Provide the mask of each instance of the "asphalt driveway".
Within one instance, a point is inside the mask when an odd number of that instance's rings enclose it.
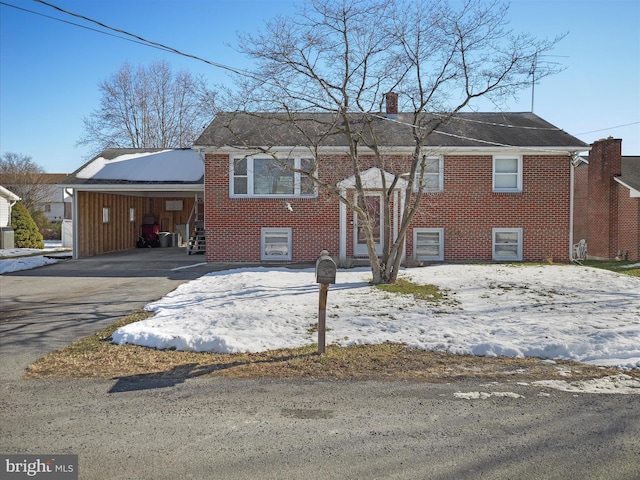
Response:
[[[187,255],[182,248],[159,248],[155,249],[136,249],[74,260],[63,260],[56,264],[34,269],[0,275],[0,362],[3,379],[18,379],[24,372],[25,368],[39,358],[78,339],[91,334],[151,302],[157,300],[183,283],[199,277],[211,271],[225,269],[229,266],[217,264],[207,264],[203,255]]]

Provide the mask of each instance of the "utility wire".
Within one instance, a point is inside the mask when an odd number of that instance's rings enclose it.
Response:
[[[635,122],[629,123],[621,125],[614,126],[606,128],[584,132],[576,134],[577,135],[583,135],[593,133],[610,130],[612,129],[635,125],[640,124],[640,120]]]
[[[114,31],[132,38],[136,40],[134,40],[91,28],[71,22],[69,22],[8,4],[0,1],[0,4],[8,6],[22,10],[76,26],[101,33],[155,48],[199,61],[220,69],[226,70],[238,75],[253,79],[268,84],[265,80],[245,71],[216,62],[211,61],[198,56],[186,53],[172,47],[153,41],[144,38],[121,29],[107,25],[99,21],[90,18],[67,10],[42,0],[34,0],[47,6],[65,14],[96,24],[103,28]],[[542,130],[549,130],[562,131],[558,128],[521,126],[497,123],[456,117],[456,119],[466,121],[504,127],[525,129]],[[467,140],[499,146],[512,147],[515,146],[487,141],[439,131],[437,132],[445,135]],[[389,120],[410,127],[414,127],[414,125],[384,116],[374,114],[373,116],[389,121]],[[353,112],[356,113],[366,113],[364,112]],[[445,114],[435,114],[438,115],[447,115]]]
[[[34,0],[37,2],[55,9],[61,12],[89,22],[94,23],[106,29],[115,31],[122,34],[136,39],[141,42],[176,54],[182,56],[203,62],[212,66],[237,74],[258,80],[261,80],[247,72],[219,63],[210,61],[201,57],[183,52],[172,47],[153,41],[144,38],[121,29],[109,26],[101,22],[79,14],[74,13],[57,6],[41,0]]]
[[[134,43],[148,46],[156,48],[163,50],[167,50],[165,48],[149,45],[145,43],[121,36],[86,26],[81,24],[68,21],[55,17],[31,10],[4,2],[0,0],[0,5],[9,7],[46,18],[57,21],[74,26],[106,35],[117,38]]]

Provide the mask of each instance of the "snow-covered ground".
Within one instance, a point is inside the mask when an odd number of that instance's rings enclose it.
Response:
[[[0,274],[31,269],[55,263],[59,260],[57,260],[48,256],[63,252],[70,252],[70,249],[63,249],[61,241],[45,241],[45,249],[39,249],[20,248],[6,249],[0,249]]]
[[[403,270],[400,275],[419,283],[435,284],[447,293],[447,301],[437,306],[405,296],[388,294],[369,286],[370,273],[368,269],[339,270],[336,285],[331,285],[327,305],[327,343],[343,345],[401,342],[415,348],[485,356],[502,355],[569,359],[597,365],[640,369],[640,279],[603,270],[578,266],[462,265],[440,265]],[[182,285],[157,302],[147,305],[146,309],[155,312],[155,317],[119,328],[113,335],[114,343],[130,343],[159,348],[223,352],[251,352],[307,345],[318,341],[314,328],[317,321],[318,291],[313,270],[295,270],[280,268],[244,268],[212,273]],[[613,393],[640,393],[640,382],[626,375],[586,382],[544,381],[533,384],[572,392]],[[7,272],[5,261],[20,260],[21,269],[38,267],[43,256],[14,258],[25,253],[24,248],[18,251],[0,250],[0,272]],[[47,250],[57,251],[60,244],[47,244]]]
[[[422,349],[483,356],[532,356],[553,359],[570,359],[595,365],[640,368],[640,278],[617,274],[604,270],[578,266],[441,265],[403,270],[400,275],[419,283],[435,284],[448,293],[444,304],[434,305],[406,296],[385,293],[369,285],[370,273],[368,269],[339,270],[337,284],[330,287],[327,306],[327,344],[349,345],[395,342]],[[130,343],[157,348],[227,353],[254,352],[312,344],[317,340],[313,327],[317,321],[318,289],[313,270],[247,268],[213,273],[182,285],[156,303],[146,305],[155,317],[119,328],[112,338],[119,344]]]

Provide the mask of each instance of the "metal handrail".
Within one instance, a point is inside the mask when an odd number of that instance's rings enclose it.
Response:
[[[191,237],[191,234],[190,234],[192,226],[195,228],[195,224],[199,209],[199,202],[201,201],[200,197],[196,195],[194,203],[186,225],[185,233],[186,235],[186,251],[188,255],[189,253]]]

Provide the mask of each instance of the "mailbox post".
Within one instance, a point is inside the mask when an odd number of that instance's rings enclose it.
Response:
[[[325,353],[326,313],[326,308],[329,284],[335,284],[337,266],[335,262],[329,255],[328,250],[323,250],[316,262],[316,282],[320,284],[319,306],[318,315],[318,355]]]

